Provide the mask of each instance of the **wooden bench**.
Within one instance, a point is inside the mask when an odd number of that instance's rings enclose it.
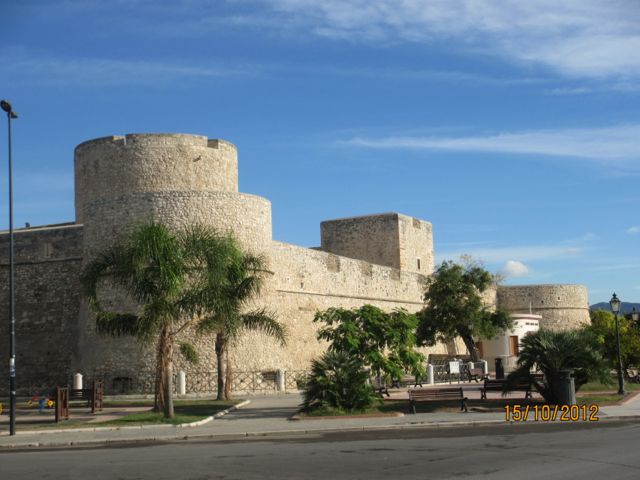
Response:
[[[482,368],[471,368],[473,369],[468,369],[467,374],[470,383],[474,379],[478,384],[479,380],[486,380],[490,377],[489,376],[488,374],[484,373]]]
[[[498,391],[502,392],[523,391],[525,392],[525,399],[532,397],[531,387],[531,383],[528,381],[519,383],[515,385],[511,386],[505,391],[506,380],[502,379],[485,379],[483,388],[481,390],[481,399],[487,399],[487,391]]]
[[[399,379],[394,379],[392,383],[392,388],[401,388],[404,386],[408,386],[413,384],[414,387],[423,386],[420,376],[408,375],[404,375]]]
[[[410,408],[411,413],[416,413],[416,403],[422,402],[461,401],[461,411],[467,412],[467,399],[464,395],[461,387],[459,388],[445,388],[423,389],[413,389],[408,391],[409,396]]]
[[[93,381],[91,389],[68,389],[68,401],[87,401],[87,406],[91,406],[91,413],[95,413],[97,409],[101,411],[103,409],[104,387],[103,382],[97,381]]]
[[[378,376],[370,378],[370,382],[375,391],[381,396],[383,396],[383,394],[386,394],[388,398],[390,395],[386,384],[382,378]]]

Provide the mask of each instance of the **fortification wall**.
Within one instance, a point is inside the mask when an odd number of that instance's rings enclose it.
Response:
[[[66,385],[69,380],[69,368],[76,350],[77,322],[80,300],[80,288],[78,279],[81,266],[82,240],[82,225],[61,225],[41,228],[15,230],[15,299],[17,390],[20,395],[29,395],[41,392],[54,385]],[[8,340],[10,324],[9,314],[8,249],[9,240],[7,232],[3,232],[0,237],[0,338]],[[8,358],[8,342],[2,341],[0,345],[0,358]],[[0,385],[0,395],[7,394],[8,385],[4,381]]]
[[[366,304],[371,304],[388,311],[398,308],[404,308],[412,313],[423,307],[424,276],[328,253],[279,242],[273,242],[272,256],[274,274],[271,279],[272,287],[265,303],[276,310],[280,320],[286,325],[291,335],[286,347],[282,348],[269,339],[254,333],[243,336],[232,355],[237,368],[259,369],[282,368],[289,370],[307,370],[311,362],[325,351],[326,345],[315,340],[318,324],[313,323],[315,312],[333,307],[356,308]],[[448,353],[445,344],[428,349],[424,353]]]
[[[582,285],[551,285],[499,286],[497,292],[497,303],[499,307],[513,313],[528,313],[531,306],[531,311],[542,316],[540,327],[562,330],[576,328],[589,322],[589,309],[587,288]]]

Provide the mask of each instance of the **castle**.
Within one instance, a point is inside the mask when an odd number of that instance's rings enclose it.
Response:
[[[72,373],[79,372],[90,378],[105,378],[107,391],[152,392],[154,360],[153,349],[142,348],[131,339],[97,336],[94,320],[81,296],[78,278],[84,263],[124,233],[130,226],[153,219],[177,228],[196,223],[212,225],[221,231],[232,231],[245,249],[265,255],[273,272],[258,303],[274,310],[291,334],[285,348],[259,333],[246,333],[233,348],[230,359],[235,372],[302,371],[326,348],[314,338],[317,326],[311,322],[316,311],[332,307],[358,307],[368,303],[389,310],[400,307],[415,312],[423,306],[424,281],[434,270],[434,249],[431,223],[394,212],[321,222],[321,247],[306,248],[273,240],[270,200],[238,191],[237,149],[231,143],[195,135],[173,134],[134,134],[95,139],[82,143],[75,150],[75,222],[15,230],[17,370],[19,393],[29,394],[43,387],[69,383]],[[533,285],[525,286],[501,286],[487,293],[487,301],[515,314],[532,311],[542,316],[541,325],[556,328],[570,328],[589,321],[587,289],[579,285]],[[203,392],[214,390],[215,357],[211,337],[195,339],[200,352],[200,363],[194,367],[177,358],[175,370],[187,371],[188,391]],[[8,337],[7,232],[0,233],[0,259],[3,277],[0,294],[0,338]],[[432,353],[464,354],[457,344],[434,346]],[[120,308],[129,301],[113,291],[103,303]],[[7,358],[6,342],[0,342],[0,358]]]

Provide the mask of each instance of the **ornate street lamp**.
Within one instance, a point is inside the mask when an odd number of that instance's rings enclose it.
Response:
[[[13,221],[13,193],[12,170],[12,143],[11,120],[18,118],[17,114],[13,111],[10,103],[3,99],[0,103],[0,108],[7,113],[8,123],[8,159],[9,199],[9,237],[10,241],[9,254],[9,273],[10,333],[9,359],[10,407],[10,435],[15,435],[16,423],[16,367],[15,360],[16,356],[15,351],[15,311],[14,278],[14,244]]]
[[[618,383],[619,387],[618,394],[623,395],[625,394],[624,385],[624,381],[622,367],[621,353],[620,340],[618,320],[618,316],[620,309],[621,302],[614,292],[610,302],[611,310],[614,314],[615,318],[616,338],[617,342],[617,350],[618,372]]]
[[[635,307],[634,306],[631,313],[631,317],[633,321],[637,324],[640,317],[640,315],[638,311],[637,311]]]

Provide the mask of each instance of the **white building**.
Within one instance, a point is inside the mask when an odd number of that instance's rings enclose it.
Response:
[[[511,314],[513,321],[513,327],[511,331],[508,331],[491,340],[484,340],[477,342],[480,357],[488,362],[488,367],[490,371],[495,371],[495,358],[502,358],[503,363],[506,372],[512,371],[515,367],[519,353],[520,343],[525,336],[539,330],[539,323],[542,319],[542,315],[519,313],[517,314]]]

